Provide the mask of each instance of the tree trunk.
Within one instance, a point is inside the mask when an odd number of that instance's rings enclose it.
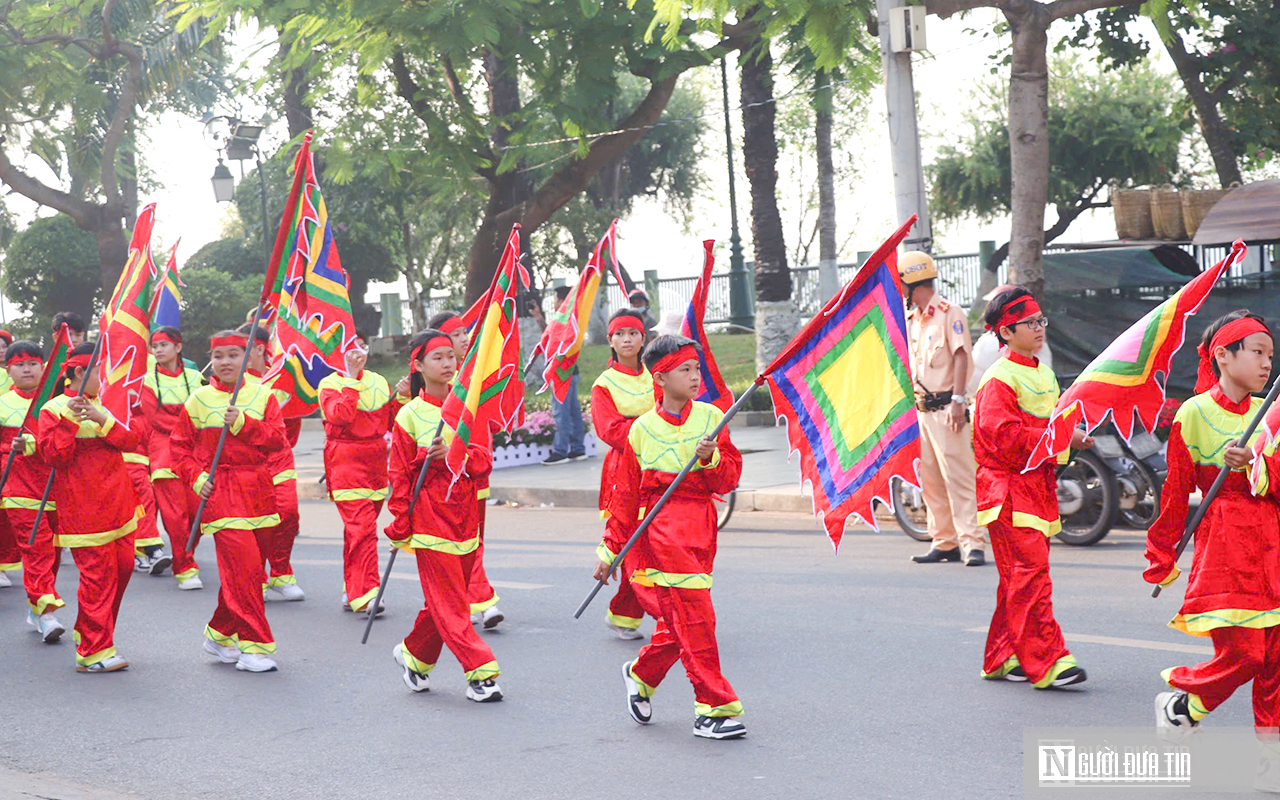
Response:
[[[128,257],[128,242],[125,236],[125,232],[119,218],[109,219],[99,218],[99,227],[93,230],[98,243],[99,263],[104,289],[104,299],[108,299],[118,280]]]
[[[837,252],[835,190],[835,169],[832,151],[833,103],[833,92],[829,85],[830,77],[825,71],[819,70],[815,79],[815,128],[819,197],[818,233],[819,237],[819,279],[820,299],[824,303],[834,297],[840,287]]]
[[[1011,282],[1023,285],[1039,298],[1043,292],[1044,282],[1042,258],[1045,211],[1048,198],[1049,152],[1047,109],[1047,28],[1051,20],[1041,5],[1033,0],[1014,0],[1002,9],[1013,33],[1013,44],[1009,96],[1009,121],[1012,183],[1011,198],[1012,221],[1009,253]]]
[[[1195,108],[1197,121],[1212,158],[1222,188],[1226,188],[1237,182],[1243,182],[1232,140],[1231,130],[1220,114],[1217,101],[1204,85],[1195,57],[1186,50],[1183,41],[1177,31],[1171,31],[1171,39],[1164,42],[1166,49],[1174,63],[1185,89]]]

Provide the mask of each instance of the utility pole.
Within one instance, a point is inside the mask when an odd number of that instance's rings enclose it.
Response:
[[[910,51],[895,52],[891,42],[891,15],[895,7],[901,5],[900,0],[877,0],[880,47],[885,78],[891,157],[898,224],[903,224],[913,213],[920,219],[903,244],[907,250],[932,251],[933,242],[920,149]]]
[[[730,253],[730,323],[741,328],[753,329],[755,324],[749,276],[745,267],[736,207],[736,194],[733,161],[733,141],[730,123],[730,111],[727,81],[726,57],[721,57],[720,64],[722,83],[722,96],[725,119],[725,133],[729,187],[729,200],[731,220]]]

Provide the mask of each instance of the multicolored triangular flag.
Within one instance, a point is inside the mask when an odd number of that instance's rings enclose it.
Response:
[[[735,399],[724,381],[710,347],[703,323],[714,261],[714,240],[704,240],[704,266],[681,324],[681,334],[697,343],[702,349],[701,371],[702,391],[696,400],[711,403],[726,412]]]
[[[186,285],[179,279],[176,255],[180,240],[173,245],[166,266],[162,269],[153,294],[149,310],[152,330],[165,325],[181,329],[181,287]]]

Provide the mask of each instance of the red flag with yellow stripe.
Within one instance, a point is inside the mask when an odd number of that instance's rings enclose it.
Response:
[[[134,227],[128,257],[111,297],[100,318],[99,400],[107,414],[117,423],[129,428],[134,420],[133,410],[139,404],[147,363],[152,285],[157,275],[150,244],[155,214],[155,203],[147,205],[140,214]]]

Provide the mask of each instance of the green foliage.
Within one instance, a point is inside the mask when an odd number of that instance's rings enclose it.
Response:
[[[1135,185],[1175,182],[1179,179],[1178,150],[1187,131],[1187,120],[1174,112],[1168,78],[1143,64],[1101,74],[1087,70],[1079,59],[1057,58],[1050,70],[1062,78],[1051,81],[1048,114],[1050,145],[1049,202],[1057,207],[1060,214],[1088,202],[1107,184]],[[943,145],[929,170],[932,197],[930,207],[940,220],[950,220],[969,215],[985,219],[1010,212],[1010,147],[1003,85],[990,83],[980,88],[972,110],[959,125],[955,144]]]
[[[188,269],[216,269],[238,278],[257,275],[260,279],[265,273],[267,256],[259,239],[246,239],[242,237],[229,237],[212,241],[202,247],[186,259],[183,265],[183,280]]]
[[[99,255],[95,236],[82,230],[66,215],[37,218],[25,229],[14,235],[5,255],[4,295],[18,306],[25,316],[11,326],[16,333],[41,339],[47,336],[53,316],[59,311],[68,310],[76,312],[87,320],[92,319],[102,297],[102,288],[98,266]]]
[[[244,323],[247,312],[252,311],[257,302],[262,285],[262,275],[239,276],[215,267],[193,267],[189,262],[182,274],[186,286],[183,291],[183,309],[184,356],[202,367],[208,361],[209,337],[219,330],[234,328]]]

